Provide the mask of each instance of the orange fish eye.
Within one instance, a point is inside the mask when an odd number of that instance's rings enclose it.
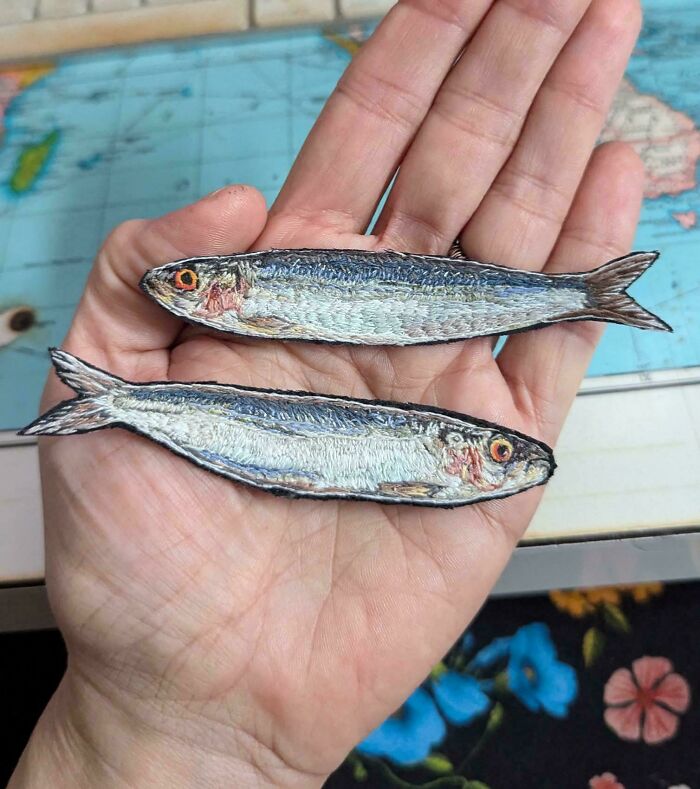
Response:
[[[504,438],[497,438],[492,441],[490,445],[490,453],[493,460],[499,463],[504,463],[511,459],[513,452],[513,447],[510,441]]]
[[[185,268],[186,269],[181,269],[176,272],[174,278],[174,284],[177,289],[186,291],[190,291],[196,289],[198,282],[198,276],[194,270]]]

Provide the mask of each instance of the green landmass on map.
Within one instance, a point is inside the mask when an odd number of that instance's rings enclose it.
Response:
[[[53,130],[37,143],[27,145],[20,155],[9,183],[11,191],[16,195],[20,195],[32,188],[45,169],[50,156],[58,143],[60,135],[59,130]]]

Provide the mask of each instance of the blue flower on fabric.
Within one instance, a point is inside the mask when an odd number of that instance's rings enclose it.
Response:
[[[510,690],[530,711],[537,712],[542,710],[555,717],[562,718],[567,715],[569,706],[576,697],[578,689],[577,677],[574,668],[558,660],[555,647],[550,636],[548,627],[542,623],[532,623],[519,629],[511,640],[508,667],[508,682]]]
[[[471,652],[474,647],[476,643],[476,639],[470,631],[466,631],[462,638],[460,646],[463,652],[467,653]]]
[[[489,644],[481,649],[474,657],[471,662],[471,666],[476,669],[485,669],[502,660],[509,655],[511,641],[511,637],[501,637],[495,639]]]
[[[429,755],[433,747],[441,743],[446,734],[446,725],[437,708],[435,702],[429,693],[422,688],[418,688],[409,698],[396,714],[391,716],[368,736],[364,741],[357,746],[358,751],[368,756],[387,757],[398,764],[405,765],[421,762]]]
[[[463,675],[453,671],[447,671],[438,678],[432,680],[432,690],[439,707],[447,720],[451,723],[457,725],[465,725],[484,713],[488,710],[491,704],[490,698],[483,692],[478,681],[473,676]]]

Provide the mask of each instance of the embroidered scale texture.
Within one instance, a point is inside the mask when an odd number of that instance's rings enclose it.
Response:
[[[93,367],[63,351],[52,350],[52,360],[61,379],[78,393],[77,398],[61,403],[22,431],[26,435],[64,435],[121,426],[147,437],[200,466],[224,477],[277,493],[320,498],[348,498],[449,507],[508,496],[546,482],[556,468],[551,450],[544,444],[514,431],[458,414],[417,406],[345,399],[312,394],[258,390],[208,383],[129,383]]]
[[[440,342],[513,332],[564,321],[595,320],[622,323],[645,329],[670,330],[663,321],[640,307],[624,290],[658,259],[657,253],[635,253],[585,273],[548,275],[461,259],[386,252],[311,250],[273,250],[223,257],[197,258],[179,261],[151,270],[142,278],[141,287],[155,301],[177,317],[221,331],[261,337],[372,345],[405,345]]]

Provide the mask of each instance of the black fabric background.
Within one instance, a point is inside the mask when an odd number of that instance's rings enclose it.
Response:
[[[560,659],[576,667],[580,691],[565,720],[556,720],[544,714],[533,714],[517,703],[509,706],[503,726],[472,763],[469,778],[482,781],[492,789],[587,789],[590,777],[611,771],[627,789],[663,789],[680,784],[700,788],[700,584],[667,585],[662,595],[644,604],[624,605],[632,628],[629,634],[610,635],[601,658],[589,669],[584,668],[580,641],[591,620],[574,618],[557,610],[547,596],[489,600],[470,630],[481,644],[511,633],[528,622],[539,621],[548,624]],[[691,685],[691,708],[682,716],[677,738],[658,746],[623,742],[603,724],[603,688],[612,671],[644,655],[666,656]],[[62,639],[56,631],[0,635],[0,691],[3,735],[0,739],[0,784],[5,785],[38,717],[64,671],[66,658]],[[367,763],[370,771],[367,781],[359,784],[345,764],[326,784],[327,789],[388,787],[392,785],[378,767]],[[456,765],[471,748],[475,734],[468,728],[454,730],[440,749]],[[395,770],[408,785],[420,785],[431,778],[424,770]]]
[[[548,624],[560,659],[576,668],[580,691],[565,720],[557,720],[544,714],[533,714],[520,705],[509,705],[504,725],[473,762],[468,778],[482,781],[492,789],[575,789],[588,789],[590,778],[609,771],[628,789],[664,789],[679,784],[700,789],[700,584],[667,585],[662,595],[642,604],[625,605],[632,629],[629,634],[609,635],[602,657],[588,670],[584,666],[580,643],[592,619],[576,619],[557,610],[547,596],[489,600],[470,629],[480,644],[499,636],[508,635],[529,622],[538,621]],[[668,657],[676,670],[690,682],[692,696],[690,710],[682,716],[677,738],[657,746],[621,741],[603,722],[603,688],[614,669],[630,666],[633,660],[644,655]],[[326,784],[326,789],[387,787],[392,785],[378,770],[372,770],[368,781],[358,784],[346,764]],[[452,737],[438,749],[456,765],[471,748],[474,736],[468,728],[451,730]],[[394,770],[404,779],[419,786],[431,778],[425,771]]]

